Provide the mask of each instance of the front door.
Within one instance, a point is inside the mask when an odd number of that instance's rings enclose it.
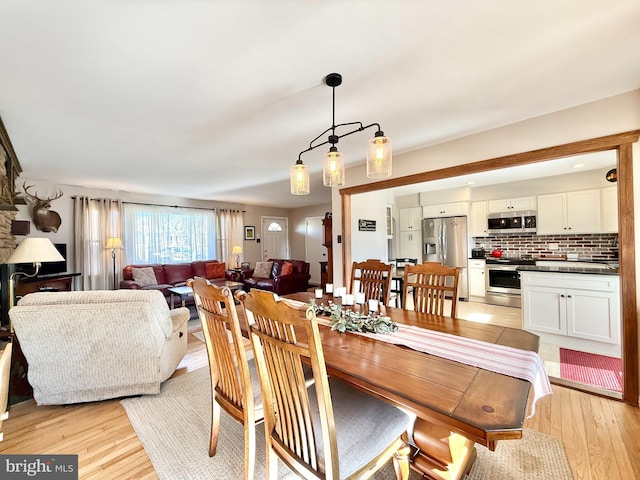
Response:
[[[262,217],[262,260],[265,261],[270,258],[279,259],[285,259],[289,258],[288,223],[287,217]]]
[[[321,283],[321,275],[320,262],[327,262],[327,251],[323,244],[323,236],[324,232],[322,223],[323,217],[309,217],[305,219],[305,259],[310,265],[310,283],[318,285]]]

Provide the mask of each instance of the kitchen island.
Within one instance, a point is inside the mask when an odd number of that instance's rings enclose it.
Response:
[[[539,335],[542,342],[582,351],[604,355],[621,357],[620,333],[621,326],[620,311],[620,296],[619,277],[617,268],[605,265],[595,266],[586,266],[582,263],[571,266],[566,265],[567,261],[557,265],[518,266],[521,278],[523,318],[523,328]]]

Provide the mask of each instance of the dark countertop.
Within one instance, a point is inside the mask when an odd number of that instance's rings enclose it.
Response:
[[[529,266],[521,265],[516,268],[517,271],[527,271],[551,273],[561,273],[584,274],[609,275],[619,275],[618,268],[608,267],[610,268],[596,268],[560,266]]]

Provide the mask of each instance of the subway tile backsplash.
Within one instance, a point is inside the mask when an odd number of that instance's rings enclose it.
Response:
[[[504,234],[500,235],[473,238],[475,247],[484,247],[488,255],[495,249],[504,250],[503,255],[508,257],[531,258],[544,257],[565,256],[569,253],[577,253],[580,260],[614,260],[618,258],[618,248],[614,246],[614,242],[617,238],[617,234],[556,235],[517,234]],[[557,244],[557,250],[550,249],[550,244]]]

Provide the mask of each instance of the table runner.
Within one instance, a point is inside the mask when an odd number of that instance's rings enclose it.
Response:
[[[389,334],[378,334],[359,332],[349,332],[389,343],[405,346],[414,350],[444,358],[497,373],[529,381],[533,385],[534,393],[529,418],[535,414],[535,406],[538,399],[552,393],[551,386],[542,361],[539,355],[535,352],[435,331],[410,325],[399,324],[399,330]],[[329,326],[333,323],[325,318],[317,317],[319,323]],[[297,306],[309,305],[305,303],[286,299],[290,303]]]

